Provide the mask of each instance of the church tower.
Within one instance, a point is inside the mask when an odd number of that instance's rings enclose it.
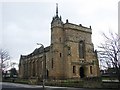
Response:
[[[50,59],[51,63],[50,61],[51,65],[51,74],[50,75],[56,79],[58,78],[60,78],[58,79],[63,78],[63,73],[65,73],[61,70],[63,70],[63,60],[64,54],[63,56],[63,51],[64,37],[63,24],[61,16],[58,15],[58,4],[56,4],[56,14],[53,18],[51,24],[51,50],[50,48],[51,56],[51,61]]]

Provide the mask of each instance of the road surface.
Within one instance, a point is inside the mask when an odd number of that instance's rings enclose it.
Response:
[[[11,83],[5,82],[1,83],[0,81],[0,88],[2,85],[2,90],[28,90],[26,89],[33,90],[43,90],[43,88],[41,87],[43,86],[37,85],[33,85],[21,84]],[[45,89],[44,90],[115,90],[115,89],[92,89],[82,88],[78,88],[64,87],[59,87],[49,86],[45,86]],[[117,88],[116,90],[119,90]]]

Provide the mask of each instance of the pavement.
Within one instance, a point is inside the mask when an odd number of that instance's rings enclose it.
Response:
[[[45,88],[43,89],[44,88],[40,85],[32,85],[22,84],[14,83],[2,82],[4,83],[0,82],[1,89],[4,90],[28,90],[26,89],[33,90],[115,90],[115,89],[93,89],[83,88],[79,88],[65,87],[61,87],[49,86],[45,86]],[[116,90],[119,90],[117,88]]]

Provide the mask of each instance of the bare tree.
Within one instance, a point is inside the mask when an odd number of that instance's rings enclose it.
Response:
[[[0,69],[3,71],[9,66],[8,61],[10,60],[10,56],[8,52],[8,51],[1,49],[0,50]]]
[[[100,49],[99,53],[100,57],[100,63],[101,61],[103,65],[108,67],[109,68],[114,68],[119,81],[120,81],[120,67],[119,58],[118,54],[120,54],[120,44],[117,42],[120,42],[120,37],[116,34],[110,33],[110,36],[108,36],[104,34],[103,34],[105,38],[105,42],[100,45],[99,47]]]

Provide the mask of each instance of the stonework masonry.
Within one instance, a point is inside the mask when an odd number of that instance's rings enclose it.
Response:
[[[42,78],[44,74],[45,76],[45,78],[48,79],[80,79],[86,77],[97,77],[100,75],[99,66],[97,55],[97,53],[98,52],[94,51],[94,47],[91,39],[92,31],[91,25],[90,27],[85,27],[80,24],[80,25],[73,24],[68,22],[68,20],[66,20],[66,23],[63,23],[61,17],[58,16],[58,11],[56,11],[56,15],[57,16],[53,17],[51,24],[51,45],[47,47],[43,48],[44,47],[36,48],[31,54],[25,55],[21,55],[19,65],[19,77],[28,79],[31,78]]]

